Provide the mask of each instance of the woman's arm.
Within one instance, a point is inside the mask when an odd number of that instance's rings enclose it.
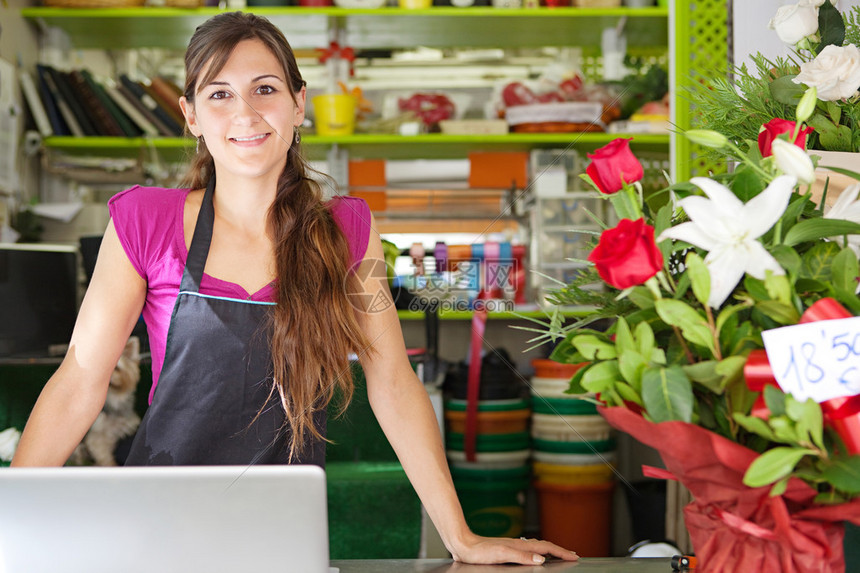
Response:
[[[392,302],[384,311],[358,312],[359,320],[374,350],[362,353],[359,357],[366,377],[369,401],[377,418],[435,526],[455,560],[473,563],[516,563],[527,564],[542,563],[547,554],[570,560],[577,559],[576,554],[544,541],[501,538],[497,539],[479,537],[470,531],[465,521],[450,474],[436,417],[427,393],[413,371],[407,356],[397,313]],[[372,230],[364,264],[384,260],[380,237]],[[367,286],[368,294],[391,296],[383,281]],[[377,296],[366,297],[375,301]]]
[[[59,368],[46,384],[28,420],[11,466],[54,466],[63,465],[86,433],[104,405],[111,374],[141,311],[146,293],[146,284],[128,260],[111,221],[106,230],[93,275],[80,309],[67,353]]]

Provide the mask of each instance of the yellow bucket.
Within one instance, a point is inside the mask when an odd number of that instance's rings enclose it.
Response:
[[[354,133],[356,109],[356,100],[354,96],[346,94],[325,94],[312,97],[315,114],[317,133],[324,136],[338,136],[349,135]]]
[[[575,466],[548,463],[535,461],[533,465],[535,478],[545,483],[568,485],[588,485],[605,483],[612,480],[613,474],[613,467],[606,464],[599,464]]]

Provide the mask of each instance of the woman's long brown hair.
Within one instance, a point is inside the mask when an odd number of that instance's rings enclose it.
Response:
[[[354,392],[349,360],[349,354],[363,354],[369,346],[348,299],[347,292],[359,292],[348,282],[357,280],[350,270],[350,252],[346,239],[323,202],[320,186],[307,176],[309,168],[300,153],[299,144],[292,139],[285,167],[278,180],[276,197],[269,211],[269,227],[275,249],[277,280],[277,303],[271,316],[271,348],[274,382],[270,395],[278,394],[286,413],[285,425],[291,430],[290,459],[296,459],[311,439],[325,439],[314,423],[314,413],[327,408],[335,392],[339,390],[341,409],[345,408]],[[304,85],[292,49],[283,34],[266,19],[248,13],[232,12],[215,16],[197,28],[189,43],[185,58],[186,78],[184,96],[193,105],[196,86],[207,84],[221,71],[238,42],[251,39],[261,40],[279,60],[285,71],[293,100]],[[214,162],[205,145],[200,145],[182,185],[192,189],[203,188],[214,174]],[[295,138],[292,133],[281,136]]]

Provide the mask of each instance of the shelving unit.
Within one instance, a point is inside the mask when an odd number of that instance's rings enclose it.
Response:
[[[511,312],[488,312],[488,319],[513,320],[519,320],[525,318],[535,318],[549,321],[550,316],[546,312],[539,310],[515,310]],[[442,311],[440,314],[440,320],[449,320],[453,321],[464,320],[469,320],[473,317],[474,313],[470,311]],[[423,312],[399,310],[398,315],[401,320],[424,320],[425,316]],[[577,318],[585,315],[589,311],[586,309],[571,309],[562,310],[560,314],[564,319]]]
[[[244,10],[265,16],[284,31],[294,49],[320,48],[328,44],[328,33],[333,27],[344,30],[353,48],[401,48],[418,46],[441,47],[453,46],[494,47],[507,43],[528,47],[574,44],[599,47],[601,30],[608,26],[616,26],[621,17],[627,17],[628,47],[668,46],[668,8],[577,8],[501,9],[485,7],[454,8],[442,7],[414,10],[387,7],[378,9],[348,9],[332,7],[249,7]],[[75,9],[34,7],[22,10],[22,16],[42,25],[59,27],[66,31],[75,47],[109,49],[156,47],[184,49],[195,28],[207,19],[223,10],[207,7],[192,9],[151,7],[108,9]]]
[[[425,134],[413,136],[403,136],[391,134],[357,134],[339,137],[310,135],[303,136],[302,144],[311,159],[323,158],[328,147],[338,145],[353,155],[370,159],[379,158],[396,159],[411,158],[420,153],[423,158],[447,158],[462,157],[471,150],[524,151],[536,148],[556,148],[572,146],[587,150],[603,146],[619,134],[594,133],[501,134],[500,135],[477,135],[471,136],[436,134]],[[111,155],[126,155],[142,148],[155,148],[164,154],[179,153],[194,147],[194,141],[188,138],[166,138],[78,137],[47,137],[42,144],[47,148],[70,153],[95,153]],[[652,151],[667,150],[670,135],[638,134],[633,136],[632,148]]]
[[[629,53],[653,60],[667,61],[671,37],[671,10],[664,7],[634,8],[547,8],[521,9],[434,7],[420,11],[389,7],[377,9],[346,9],[335,7],[249,7],[244,10],[264,16],[282,29],[295,50],[306,52],[326,46],[336,36],[356,50],[413,48],[419,46],[443,48],[523,48],[581,46],[585,76],[599,77],[601,67],[600,46],[602,30],[623,23]],[[625,134],[593,133],[517,133],[467,136],[439,134],[404,136],[389,134],[357,134],[341,137],[326,137],[304,133],[302,145],[309,160],[329,159],[329,172],[342,184],[345,180],[346,158],[383,159],[439,159],[462,158],[474,151],[527,151],[535,149],[575,149],[583,155]],[[144,48],[183,49],[197,26],[223,10],[211,6],[193,9],[148,7],[108,9],[84,9],[34,7],[22,9],[21,15],[42,30],[50,27],[64,30],[75,49],[117,50]],[[110,157],[153,158],[175,163],[186,157],[194,142],[185,138],[48,137],[42,142],[48,153]],[[633,134],[633,151],[668,156],[674,135]],[[450,318],[465,318],[451,312]]]

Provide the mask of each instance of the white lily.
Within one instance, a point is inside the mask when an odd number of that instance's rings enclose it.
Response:
[[[860,223],[860,201],[857,200],[860,193],[860,183],[851,186],[843,190],[836,201],[824,214],[824,218],[845,220]],[[860,258],[860,235],[847,235],[847,241],[848,245]]]
[[[711,283],[709,306],[717,309],[726,300],[746,272],[757,279],[765,279],[767,270],[777,275],[785,274],[783,269],[772,255],[768,253],[758,238],[770,230],[784,213],[797,180],[792,176],[784,175],[776,178],[758,195],[745,204],[729,189],[716,181],[702,177],[692,178],[691,182],[703,190],[707,197],[693,196],[682,199],[678,202],[691,220],[665,230],[657,240],[670,239],[681,240],[708,251],[705,261],[710,273]]]

